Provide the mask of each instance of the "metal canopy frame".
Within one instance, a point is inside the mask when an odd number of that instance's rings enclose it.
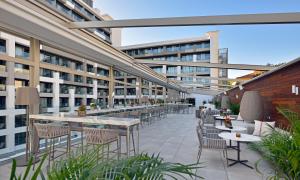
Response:
[[[96,21],[74,22],[70,22],[67,26],[73,29],[96,28],[122,28],[145,27],[153,27],[176,26],[191,26],[224,25],[244,25],[267,24],[287,24],[300,23],[300,12],[293,12],[289,13],[277,13],[255,14],[249,14],[229,15],[207,16],[180,17],[159,18],[139,19],[112,20],[108,21]]]
[[[258,65],[240,64],[227,64],[215,63],[197,62],[191,62],[169,61],[153,60],[135,59],[136,62],[141,64],[158,65],[165,65],[184,66],[201,67],[216,68],[227,69],[246,70],[258,70],[267,71],[271,70],[275,68],[274,66]]]

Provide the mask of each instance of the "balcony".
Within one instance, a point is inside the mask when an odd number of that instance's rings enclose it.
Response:
[[[17,44],[16,43],[15,50],[15,55],[16,57],[28,60],[30,56],[30,52],[29,47],[23,45]]]
[[[30,72],[29,73],[29,69],[17,68],[16,69],[15,67],[14,72],[22,75],[29,76]]]

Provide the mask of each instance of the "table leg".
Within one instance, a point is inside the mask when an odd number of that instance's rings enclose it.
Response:
[[[139,123],[137,126],[137,154],[139,154],[139,140],[140,142],[139,137]]]
[[[128,158],[130,155],[130,127],[127,127],[127,134],[126,138],[127,138],[126,142],[127,156]]]
[[[242,164],[243,165],[252,169],[254,168],[245,163],[249,161],[247,160],[240,160],[240,150],[241,152],[240,147],[240,143],[241,142],[237,141],[237,159],[233,159],[227,158],[229,160],[234,162],[228,165],[231,166],[232,166],[238,163]]]

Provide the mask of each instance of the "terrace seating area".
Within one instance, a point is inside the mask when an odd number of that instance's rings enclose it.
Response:
[[[213,133],[220,132],[212,127],[211,124],[207,124],[205,120],[203,121],[195,115],[195,108],[181,105],[172,105],[163,107],[159,106],[148,109],[146,117],[150,117],[151,123],[145,122],[140,131],[140,140],[139,149],[140,153],[159,154],[166,161],[170,162],[188,164],[199,162],[203,163],[204,168],[198,169],[196,173],[206,179],[260,179],[273,172],[267,162],[260,163],[259,168],[264,174],[260,174],[254,169],[250,169],[242,165],[236,165],[231,167],[227,166],[227,157],[236,158],[236,150],[227,148],[226,144],[229,145],[229,142],[213,135]],[[104,134],[110,132],[103,128],[84,128],[85,139],[83,144],[106,144],[114,142],[119,142],[118,135],[113,131],[109,134]],[[249,160],[249,165],[254,166],[257,161],[261,158],[259,154],[248,147],[247,143],[241,143],[242,157]],[[114,117],[131,118],[142,117],[142,113],[146,112],[144,108],[138,111],[131,111],[115,113],[104,115]],[[0,171],[1,179],[7,179],[9,175],[3,172],[8,171],[11,167],[11,161],[1,162]],[[104,149],[104,151],[110,151],[114,153],[118,152],[119,145],[115,144],[110,146],[110,149]],[[59,154],[56,148],[65,148],[66,144],[57,145],[57,141],[55,146],[51,147],[55,150],[51,153]],[[120,151],[125,152],[126,142],[122,141],[121,147]],[[203,117],[213,117],[211,112],[200,115]],[[234,121],[233,125],[244,125],[243,121]],[[57,156],[53,154],[55,156],[49,156],[48,160],[52,165],[52,157]],[[132,137],[136,136],[137,131],[133,131]],[[199,135],[203,137],[203,141],[199,141]],[[73,147],[72,150],[80,149],[80,145],[78,148]],[[226,157],[223,155],[223,149],[226,153]],[[200,126],[203,131],[199,134]],[[212,141],[219,141],[219,145]],[[19,168],[18,171],[24,170],[24,168]],[[216,126],[221,122],[215,122]],[[67,158],[65,155],[59,158]],[[157,114],[157,116],[153,116],[152,113]],[[211,140],[215,138],[219,140]],[[204,146],[200,147],[201,143]],[[198,153],[201,149],[201,154]],[[45,164],[45,169],[48,167]],[[134,143],[131,147],[133,149]]]

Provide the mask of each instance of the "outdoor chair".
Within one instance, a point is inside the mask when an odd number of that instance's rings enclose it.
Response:
[[[67,140],[68,139],[70,139],[69,136],[70,136],[69,132],[69,128],[68,126],[64,126],[57,124],[48,123],[48,124],[35,123],[34,126],[37,133],[38,138],[41,139],[45,139],[45,147],[46,151],[48,154],[48,162],[47,169],[49,170],[50,168],[51,160],[53,161],[60,156],[68,153],[70,143],[68,140],[67,143],[66,151],[58,156],[56,157],[54,156],[55,150],[55,139],[58,138],[65,136],[68,136]],[[50,140],[50,143],[48,147],[48,144],[48,140]],[[35,155],[35,158],[37,158],[37,152]]]
[[[90,128],[84,128],[84,132],[86,137],[86,141],[87,145],[102,145],[103,147],[101,147],[102,151],[102,156],[104,157],[104,146],[108,145],[107,146],[107,158],[109,158],[110,148],[110,144],[115,143],[116,143],[117,147],[116,149],[111,152],[116,152],[117,150],[117,155],[118,159],[119,159],[121,147],[120,144],[119,136],[119,132],[115,130],[111,129]],[[97,162],[99,159],[99,150],[97,153]]]

